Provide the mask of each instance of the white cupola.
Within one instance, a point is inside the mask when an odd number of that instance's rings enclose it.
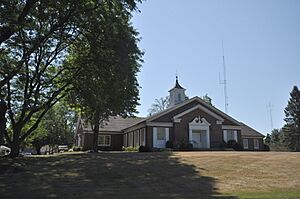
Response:
[[[185,89],[181,86],[180,85],[178,82],[178,76],[176,76],[176,80],[175,85],[172,89],[169,90],[169,107],[175,106],[176,105],[186,100],[187,96],[186,98],[185,91],[187,89]]]

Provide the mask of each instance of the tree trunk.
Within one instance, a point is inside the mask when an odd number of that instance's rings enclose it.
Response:
[[[19,140],[15,140],[11,143],[10,148],[11,146],[11,153],[8,155],[13,158],[15,157],[18,157],[20,148],[20,145]]]
[[[14,157],[13,158],[18,156],[20,151],[20,147],[22,140],[21,142],[20,135],[22,127],[20,124],[15,124],[15,126],[13,126],[13,139],[10,145],[11,149],[10,157]]]
[[[96,123],[93,130],[94,134],[93,141],[93,149],[96,153],[98,150],[98,141],[99,127],[100,126],[98,121],[97,125]]]
[[[94,135],[93,140],[93,150],[96,152],[98,152],[98,137],[100,125],[100,120],[99,113],[96,112],[93,119],[94,126],[93,131]]]
[[[4,143],[4,135],[6,131],[6,121],[7,121],[5,117],[5,116],[7,109],[6,103],[2,100],[1,99],[0,106],[0,145],[3,145]]]
[[[36,145],[35,147],[37,154],[37,155],[41,155],[41,146],[40,145]]]

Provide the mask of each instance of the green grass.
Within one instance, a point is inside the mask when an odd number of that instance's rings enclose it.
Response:
[[[140,199],[149,198],[300,198],[300,153],[294,153],[214,152],[141,153],[132,153],[119,152],[115,153],[106,153],[90,154],[80,153],[62,154],[54,156],[43,156],[12,159],[0,159],[0,198],[109,198],[135,198]]]

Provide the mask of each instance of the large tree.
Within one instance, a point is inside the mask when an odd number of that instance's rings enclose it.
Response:
[[[284,119],[286,123],[284,127],[283,126],[284,137],[284,141],[289,150],[294,151],[300,151],[300,92],[297,86],[294,86],[293,89],[290,94],[290,98],[288,102],[288,104],[284,111],[285,113],[285,119]]]
[[[153,115],[154,114],[158,113],[168,108],[169,106],[169,96],[165,96],[167,97],[162,97],[158,99],[155,99],[155,102],[150,106],[152,107],[148,109],[149,116]]]
[[[75,113],[68,108],[67,105],[62,102],[59,102],[52,107],[46,114],[43,118],[38,127],[28,138],[24,139],[27,144],[31,144],[36,150],[39,155],[40,153],[41,146],[48,145],[52,147],[59,145],[72,145],[73,142],[75,121],[76,117],[75,118]],[[32,120],[24,127],[31,126],[30,122],[35,122],[35,118],[30,119]]]
[[[20,145],[38,126],[43,117],[51,107],[66,95],[73,88],[72,83],[74,76],[86,66],[82,65],[80,68],[65,64],[65,60],[68,55],[70,45],[81,43],[81,39],[90,34],[96,34],[91,32],[90,25],[96,24],[101,25],[97,21],[105,21],[108,16],[102,13],[104,7],[110,6],[111,10],[122,8],[129,12],[136,7],[136,1],[132,0],[116,0],[112,1],[94,0],[80,0],[76,1],[70,0],[49,1],[43,0],[31,0],[17,1],[5,0],[0,2],[0,96],[1,100],[0,113],[4,113],[6,120],[0,120],[0,132],[12,149],[11,156],[18,156]],[[33,118],[37,118],[26,131],[24,129],[25,125]],[[6,129],[7,123],[13,132],[11,136]],[[98,34],[104,34],[100,26]]]
[[[139,97],[138,84],[136,76],[140,66],[142,53],[137,46],[138,38],[138,34],[130,23],[131,15],[125,7],[117,1],[108,1],[101,9],[104,18],[92,22],[87,26],[88,31],[83,36],[79,42],[71,48],[71,56],[69,60],[69,64],[84,69],[79,71],[75,80],[74,91],[72,94],[75,104],[79,105],[83,117],[91,123],[94,135],[94,140],[93,147],[94,151],[98,151],[98,134],[101,122],[108,119],[110,115],[132,116],[138,104]]]

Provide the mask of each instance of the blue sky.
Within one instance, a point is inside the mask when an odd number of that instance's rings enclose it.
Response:
[[[223,87],[219,82],[219,72],[222,76],[222,39],[224,44],[227,73],[229,104],[229,115],[251,126],[264,134],[270,132],[271,128],[270,116],[266,105],[272,103],[273,128],[280,128],[284,123],[284,109],[289,98],[289,94],[295,84],[300,88],[300,0],[245,0],[241,1],[235,0],[148,0],[139,5],[140,13],[135,13],[132,22],[135,27],[140,33],[141,41],[138,46],[145,52],[143,65],[138,76],[139,83],[141,87],[140,92],[141,104],[138,108],[139,116],[146,116],[151,105],[155,99],[168,95],[168,90],[174,86],[176,71],[178,75],[180,84],[186,88],[186,94],[190,97],[208,95],[213,99],[213,104],[221,110],[225,111]]]

